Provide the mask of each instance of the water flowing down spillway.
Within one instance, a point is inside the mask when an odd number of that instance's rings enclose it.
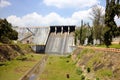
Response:
[[[72,51],[72,47],[70,47],[74,45],[74,38],[73,34],[69,34],[66,32],[64,33],[61,34],[61,33],[54,34],[56,33],[50,33],[46,46],[45,53],[50,53],[48,54],[52,53],[53,55],[53,53],[60,54],[66,54],[71,52]]]

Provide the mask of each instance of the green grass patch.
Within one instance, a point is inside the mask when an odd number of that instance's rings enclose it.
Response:
[[[101,69],[97,71],[96,74],[97,77],[104,77],[102,78],[106,77],[110,77],[114,74],[113,73],[110,69]]]
[[[41,59],[42,55],[32,54],[28,54],[24,56],[20,56],[13,60],[5,62],[0,62],[0,80],[17,80],[25,74],[27,70],[28,71],[30,69]]]
[[[93,69],[93,65],[97,63],[100,63],[101,61],[101,56],[104,54],[100,53],[92,53],[95,55],[88,61],[86,66],[92,69]]]
[[[81,57],[84,57],[82,56],[88,53],[91,53],[89,54],[94,53],[94,50],[87,48],[84,49],[79,53],[77,57],[78,57],[79,60]]]
[[[83,71],[79,68],[77,68],[76,71],[77,74],[80,75],[81,75]]]
[[[41,74],[40,79],[41,80],[69,80],[67,79],[72,80],[80,80],[80,74],[79,76],[76,72],[76,68],[77,69],[74,63],[69,57],[57,56],[49,56],[48,61],[45,68],[44,72]]]
[[[29,47],[29,44],[27,44],[17,43],[17,44],[21,49],[26,50],[24,49],[29,49],[30,45]]]
[[[118,48],[119,49],[120,48],[120,44],[113,44],[108,47],[110,48]],[[106,46],[104,45],[98,45],[95,47],[99,47],[106,48]]]

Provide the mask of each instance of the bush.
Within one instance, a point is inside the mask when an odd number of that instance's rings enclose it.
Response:
[[[2,36],[1,35],[1,40],[0,40],[2,43],[6,43],[7,44],[11,43],[10,39],[8,37]]]
[[[82,74],[82,70],[79,68],[77,68],[76,71],[77,74],[80,75]]]
[[[8,22],[6,19],[0,19],[0,41],[4,43],[9,43],[11,39],[12,40],[17,40],[18,38],[18,32],[12,29],[12,25],[9,23]]]
[[[79,80],[85,80],[85,76],[83,75],[81,75],[81,79]]]
[[[87,70],[88,74],[89,73],[91,69],[88,67]]]
[[[18,57],[17,56],[16,60],[26,61],[28,58],[26,56],[22,55]]]
[[[96,80],[99,80],[99,78],[96,78]]]
[[[71,58],[71,54],[67,56],[67,58]]]

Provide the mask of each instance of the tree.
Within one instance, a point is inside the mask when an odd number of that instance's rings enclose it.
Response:
[[[117,36],[116,32],[117,34],[117,26],[114,20],[114,18],[117,14],[118,18],[120,15],[120,0],[106,0],[106,4],[105,17],[105,27],[109,28],[108,29],[105,33],[104,36],[104,42],[107,47],[109,47],[110,44],[111,46],[112,38],[113,37]]]
[[[16,32],[16,31],[12,29],[12,25],[9,23],[8,22],[6,19],[0,19],[0,41],[6,43],[9,43],[10,40],[17,40],[18,38],[18,32]],[[8,41],[9,42],[7,42],[7,41]]]
[[[77,40],[79,40],[79,44],[82,45],[83,45],[86,38],[88,38],[88,43],[92,43],[93,40],[92,35],[92,28],[88,25],[90,24],[83,24],[83,21],[81,21],[81,25],[80,28],[76,29],[75,32],[75,45],[77,42]]]
[[[79,36],[80,38],[79,29],[76,29],[75,32],[75,38],[74,42],[75,40],[75,45],[79,42],[76,42],[80,39]]]
[[[101,7],[97,5],[95,6],[93,6],[92,11],[90,14],[91,15],[90,18],[92,20],[93,24],[93,38],[97,40],[98,39],[99,39],[101,43],[102,39],[102,34],[104,23],[104,16],[102,7]]]

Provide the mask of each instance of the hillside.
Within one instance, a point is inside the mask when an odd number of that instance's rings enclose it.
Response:
[[[0,44],[0,62],[1,62],[14,59],[16,57],[19,55],[23,55],[31,52],[32,51],[30,47],[28,45],[22,44],[14,45],[10,45],[6,44],[8,45],[2,44]]]
[[[82,72],[82,75],[85,76],[86,79],[91,80],[120,80],[120,75],[119,77],[120,71],[120,53],[108,52],[100,51],[92,49],[87,48],[83,49],[78,48],[78,49],[75,50],[72,55],[72,58],[76,64],[77,68],[78,66]]]

